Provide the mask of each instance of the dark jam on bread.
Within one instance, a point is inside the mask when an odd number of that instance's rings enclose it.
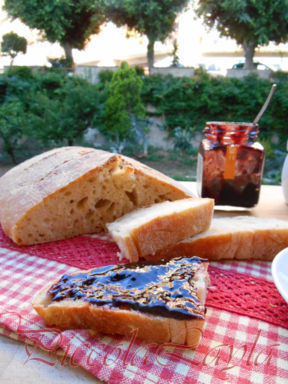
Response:
[[[48,293],[51,297],[52,301],[61,301],[66,299],[79,300],[83,300],[93,305],[102,306],[106,305],[121,308],[129,308],[162,316],[180,319],[203,318],[204,310],[203,306],[197,296],[197,290],[194,284],[193,277],[200,266],[203,260],[197,257],[179,258],[166,262],[151,264],[143,263],[137,264],[111,265],[72,275],[63,275],[60,280],[49,289]]]

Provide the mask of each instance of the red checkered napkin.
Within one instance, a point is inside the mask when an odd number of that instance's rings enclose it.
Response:
[[[47,328],[31,306],[32,299],[36,292],[46,284],[64,273],[71,273],[77,269],[60,263],[6,249],[0,247],[0,261],[1,265],[0,278],[0,325],[4,335],[24,341],[27,354],[27,364],[31,359],[41,364],[49,364],[53,370],[53,365],[61,363],[65,357],[72,370],[75,365],[80,365],[100,379],[110,383],[140,384],[193,383],[214,384],[226,382],[233,383],[284,383],[288,381],[288,330],[271,324],[248,317],[209,307],[207,311],[206,323],[201,342],[197,350],[193,351],[186,347],[168,344],[162,345],[149,344],[136,338],[134,333],[130,339],[120,337],[96,336],[86,330],[75,330],[61,331],[57,329]],[[226,269],[240,271],[251,270],[252,265],[245,263],[225,263]],[[264,263],[252,269],[255,277],[268,275],[269,265]],[[37,349],[30,347],[31,340],[37,346],[48,351],[47,360],[37,358]],[[63,357],[57,358],[55,353],[61,348]]]

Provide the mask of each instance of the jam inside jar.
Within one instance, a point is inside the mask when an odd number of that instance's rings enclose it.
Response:
[[[259,128],[257,124],[237,122],[207,122],[204,131],[204,137],[199,148],[197,168],[197,187],[199,196],[214,198],[216,205],[226,205],[249,208],[255,206],[258,202],[261,184],[265,156],[263,147],[257,140]]]

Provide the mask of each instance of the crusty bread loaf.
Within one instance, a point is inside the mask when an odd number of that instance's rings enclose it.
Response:
[[[174,200],[191,197],[191,193],[184,190],[182,186],[170,178],[132,159],[116,154],[90,148],[76,147],[65,147],[52,150],[26,161],[12,169],[0,178],[0,219],[4,232],[15,242],[20,245],[25,245],[57,240],[72,237],[76,235],[104,231],[106,222],[111,221],[136,208],[167,200]]]
[[[272,260],[279,251],[288,246],[288,221],[250,216],[239,216],[235,217],[213,217],[210,228],[207,231],[185,240],[163,250],[154,255],[144,257],[148,260],[169,259],[180,256],[187,257],[194,255],[211,260],[229,259],[250,260]]]
[[[78,272],[69,276],[65,275],[59,280],[42,289],[33,300],[33,306],[47,325],[66,329],[77,328],[93,329],[103,334],[119,334],[128,336],[137,329],[137,336],[150,342],[165,343],[169,342],[188,345],[196,348],[200,340],[205,318],[205,312],[204,307],[209,279],[207,272],[207,263],[196,257],[187,259],[176,259],[172,261],[151,266],[140,264],[102,267],[87,271]]]
[[[172,202],[168,201],[162,203],[158,203],[146,208],[141,208],[127,214],[113,222],[107,224],[108,230],[120,248],[121,256],[126,258],[132,262],[136,262],[147,255],[152,255],[159,251],[184,239],[191,237],[208,229],[210,225],[213,212],[214,200],[206,198],[188,198]]]

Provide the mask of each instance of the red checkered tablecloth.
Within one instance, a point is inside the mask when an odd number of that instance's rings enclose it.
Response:
[[[23,341],[27,352],[27,360],[37,359],[28,347],[33,343],[47,351],[47,359],[38,359],[39,364],[49,364],[53,370],[54,361],[49,357],[60,352],[61,358],[67,360],[73,370],[74,365],[80,365],[100,379],[108,383],[145,384],[179,383],[183,384],[204,383],[237,383],[242,384],[255,383],[288,383],[288,328],[283,321],[283,312],[279,325],[254,318],[248,310],[250,300],[247,296],[247,311],[237,313],[237,309],[223,310],[212,300],[208,296],[206,322],[201,342],[196,351],[192,351],[189,347],[177,346],[170,344],[159,345],[147,343],[138,339],[134,333],[130,338],[118,337],[100,336],[86,330],[69,330],[63,331],[46,327],[31,305],[32,299],[36,292],[46,284],[64,273],[76,271],[73,249],[77,249],[78,255],[81,254],[81,262],[86,265],[103,263],[105,253],[114,261],[117,247],[109,242],[100,244],[95,236],[85,236],[48,245],[18,248],[1,235],[0,252],[0,325],[2,334]],[[268,288],[275,295],[271,281],[270,263],[227,262],[223,263],[211,263],[216,273],[219,268],[238,277],[253,277],[256,283],[266,281]],[[266,306],[272,306],[273,316],[277,316],[277,306],[281,305],[288,316],[288,306],[276,298],[276,304],[268,299]],[[61,256],[61,252],[66,255],[62,262],[57,261]],[[91,244],[95,246],[91,252]]]

